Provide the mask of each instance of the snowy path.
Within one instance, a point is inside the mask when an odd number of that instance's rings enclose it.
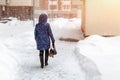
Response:
[[[23,53],[19,55],[22,59],[22,63],[20,64],[21,68],[19,75],[21,77],[18,79],[23,80],[84,80],[84,74],[83,74],[81,69],[78,63],[78,60],[76,60],[75,55],[73,52],[74,48],[74,45],[75,47],[76,43],[70,43],[57,41],[56,43],[57,47],[58,54],[53,58],[50,57],[49,60],[49,65],[43,69],[40,68],[39,58],[38,53],[38,51],[32,50],[25,51],[26,52],[28,53],[21,52]],[[24,49],[22,50],[19,51],[24,51]]]
[[[50,57],[49,60],[49,65],[47,66],[43,69],[40,68],[39,53],[35,48],[35,44],[33,36],[33,32],[29,31],[30,32],[26,32],[19,34],[10,34],[8,35],[8,38],[4,40],[2,37],[4,45],[11,51],[15,52],[13,53],[16,58],[18,62],[17,69],[19,70],[16,73],[16,80],[85,80],[85,75],[83,71],[82,71],[80,66],[79,63],[78,59],[77,59],[75,54],[74,51],[75,47],[77,43],[71,42],[65,42],[57,40],[56,42],[56,46],[58,54],[53,58]],[[12,35],[13,36],[9,36],[10,35]]]
[[[29,27],[33,24],[30,24],[31,22],[26,23],[26,21],[23,25],[23,22],[13,25],[11,24],[2,25],[0,28],[0,40],[1,44],[3,44],[5,48],[5,50],[8,50],[8,52],[5,54],[9,54],[9,51],[15,56],[15,61],[17,61],[16,67],[15,65],[10,63],[12,66],[12,68],[16,68],[12,71],[15,72],[15,76],[14,74],[12,75],[16,78],[10,80],[85,80],[85,73],[82,71],[78,61],[74,52],[74,49],[77,43],[71,42],[65,42],[57,40],[56,41],[56,46],[58,54],[53,58],[49,58],[49,65],[47,66],[43,69],[40,68],[40,63],[38,54],[39,52],[35,49],[35,45],[33,33],[34,27]],[[14,57],[10,57],[10,59],[12,58]],[[70,33],[72,34],[71,31]],[[9,63],[9,61],[7,62]],[[21,25],[18,25],[19,24]]]
[[[33,31],[26,31],[28,32],[24,32],[16,34],[15,34],[11,32],[11,34],[8,34],[7,33],[8,37],[4,42],[6,46],[9,50],[14,51],[14,52],[17,57],[16,57],[19,63],[18,64],[18,68],[19,70],[16,75],[17,76],[17,80],[85,80],[84,75],[85,75],[83,71],[82,71],[78,61],[74,52],[75,47],[77,43],[71,42],[67,42],[56,40],[56,46],[58,54],[53,58],[50,57],[49,60],[49,65],[47,66],[43,69],[40,68],[39,53],[36,49],[33,35]]]

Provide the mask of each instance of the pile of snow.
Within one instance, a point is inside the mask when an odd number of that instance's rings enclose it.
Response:
[[[56,38],[59,38],[57,39],[62,38],[70,38],[79,40],[84,37],[79,35],[82,33],[81,30],[81,19],[79,18],[68,19],[60,18],[56,18],[58,19],[54,19],[53,21],[50,21],[51,26],[53,30],[54,35],[55,33]]]
[[[18,76],[19,66],[20,68],[20,63],[23,63],[19,61],[21,60],[20,59],[18,55],[20,52],[17,51],[20,50],[22,51],[22,47],[23,48],[25,47],[30,48],[29,46],[33,46],[35,44],[32,44],[34,40],[32,39],[34,39],[33,36],[34,35],[33,28],[33,21],[20,21],[15,18],[8,18],[12,20],[6,23],[0,23],[0,37],[1,35],[0,40],[0,80],[16,80]],[[31,30],[30,32],[28,31]],[[31,32],[32,30],[32,34]],[[23,45],[24,43],[24,46]]]
[[[120,80],[120,75],[119,77],[120,71],[120,63],[119,65],[120,61],[120,36],[116,37],[103,37],[98,35],[94,35],[89,37],[84,40],[80,41],[79,42],[75,50],[75,53],[80,57],[78,57],[80,61],[81,62],[79,62],[81,66],[86,73],[86,75],[87,75],[89,79],[86,80]]]
[[[18,69],[17,70],[18,65],[18,61],[14,55],[14,53],[10,50],[2,43],[0,43],[0,80],[15,80],[16,78],[16,76],[15,75]]]

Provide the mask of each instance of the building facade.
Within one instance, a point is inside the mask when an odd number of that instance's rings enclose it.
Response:
[[[48,5],[48,0],[39,0],[39,9],[44,10],[48,10],[48,6],[47,3]],[[36,2],[35,1],[35,3],[36,3]]]
[[[81,8],[79,8],[78,7],[79,6],[80,7],[80,0],[38,0],[40,1],[40,5],[39,8],[36,8],[35,13],[35,15],[38,15],[43,12],[46,12],[50,18],[55,18],[60,17],[69,18],[78,17],[79,13],[78,14],[79,10],[77,10]],[[77,6],[76,8],[77,8],[77,9],[76,9],[72,8],[75,6]],[[71,5],[75,5],[73,6]]]
[[[0,0],[0,4],[1,2],[0,6],[0,10],[1,14],[0,12],[1,16],[0,14],[1,18],[8,17],[15,17],[22,20],[28,19],[32,19],[33,17],[32,18],[33,14],[33,0]]]
[[[73,17],[73,13],[74,14],[71,10],[71,0],[48,0],[48,13],[49,17],[57,18],[58,17],[62,17],[69,18]]]
[[[10,17],[10,16],[19,18],[20,19],[32,19],[34,17],[38,17],[40,13],[45,12],[47,13],[50,18],[56,18],[60,17],[69,18],[78,17],[79,13],[81,15],[79,12],[80,6],[80,0],[0,0],[0,18],[5,17]]]
[[[77,15],[77,17],[81,18],[82,14],[81,12],[82,8],[82,4],[83,0],[72,0],[72,4],[71,2],[72,6],[72,11],[76,13]]]
[[[1,19],[3,15],[5,10],[5,6],[6,4],[5,0],[0,0],[0,19]]]

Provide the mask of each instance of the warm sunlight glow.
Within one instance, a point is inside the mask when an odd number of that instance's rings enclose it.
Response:
[[[87,22],[86,27],[86,34],[93,34],[108,35],[120,35],[120,26],[119,28],[120,24],[120,0],[86,0],[86,24]],[[99,30],[96,30],[97,29]]]
[[[112,4],[110,5],[120,3],[120,0],[102,0],[107,4]]]
[[[103,1],[110,3],[112,3],[116,0],[105,0]]]

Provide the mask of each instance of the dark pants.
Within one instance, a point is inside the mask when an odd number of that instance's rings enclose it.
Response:
[[[39,56],[40,58],[41,68],[45,67],[44,66],[44,50],[40,50]],[[45,66],[49,65],[48,64],[48,60],[49,50],[45,50]]]

